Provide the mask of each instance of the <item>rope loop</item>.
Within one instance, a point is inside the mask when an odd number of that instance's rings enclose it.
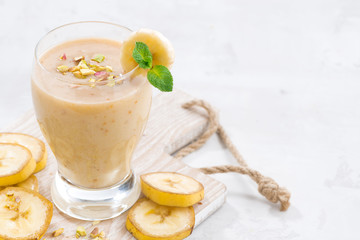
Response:
[[[240,166],[229,165],[225,165],[201,168],[199,170],[206,174],[236,172],[245,175],[247,175],[258,184],[258,191],[268,200],[273,203],[279,202],[281,206],[279,210],[285,211],[289,208],[290,204],[289,200],[291,195],[287,189],[279,186],[272,178],[264,176],[259,172],[253,169],[249,168],[246,162],[232,142],[226,133],[224,129],[219,123],[217,114],[211,106],[211,105],[202,100],[194,100],[183,104],[182,107],[188,109],[195,106],[201,107],[207,111],[208,117],[208,127],[198,139],[190,144],[179,150],[174,157],[180,159],[195,151],[204,145],[209,138],[216,132],[224,144],[229,150],[238,162]]]

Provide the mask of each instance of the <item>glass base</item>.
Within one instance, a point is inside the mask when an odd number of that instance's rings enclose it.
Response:
[[[109,219],[120,215],[133,205],[137,200],[140,194],[140,188],[139,183],[133,173],[124,181],[111,187],[102,189],[92,189],[80,188],[70,183],[58,173],[57,173],[51,187],[51,193],[53,202],[60,211],[72,217],[79,219],[92,221]]]

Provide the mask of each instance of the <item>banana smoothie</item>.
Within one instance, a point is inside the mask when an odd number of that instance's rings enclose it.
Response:
[[[38,121],[42,132],[56,157],[60,174],[75,185],[86,188],[103,188],[111,186],[125,180],[131,174],[130,161],[134,149],[137,144],[146,124],[151,104],[152,88],[144,75],[138,74],[124,73],[120,61],[120,51],[121,43],[113,40],[98,38],[87,38],[65,42],[48,50],[40,56],[38,60],[39,64],[35,64],[32,76],[32,90],[33,100]]]

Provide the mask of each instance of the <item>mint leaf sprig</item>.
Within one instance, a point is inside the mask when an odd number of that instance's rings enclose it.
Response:
[[[132,55],[134,59],[139,65],[140,68],[146,69],[150,69],[147,74],[148,81],[155,87],[164,92],[171,92],[173,88],[173,78],[168,68],[162,65],[157,65],[153,66],[153,61],[152,63],[153,58],[148,46],[142,42],[136,42],[134,50]]]

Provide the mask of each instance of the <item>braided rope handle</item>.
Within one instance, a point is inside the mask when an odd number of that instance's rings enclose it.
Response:
[[[229,150],[238,162],[240,166],[226,165],[201,168],[199,170],[206,174],[236,172],[245,175],[247,175],[258,184],[258,192],[261,194],[272,203],[280,202],[280,210],[285,211],[289,208],[290,204],[289,200],[291,195],[287,189],[279,186],[272,178],[264,176],[259,172],[253,169],[249,168],[247,164],[230,139],[223,128],[219,123],[217,114],[209,104],[202,100],[193,100],[183,105],[182,107],[188,109],[194,106],[198,106],[204,108],[208,114],[208,127],[200,137],[195,141],[177,152],[174,158],[180,159],[195,151],[205,144],[208,139],[216,132],[224,144]]]

